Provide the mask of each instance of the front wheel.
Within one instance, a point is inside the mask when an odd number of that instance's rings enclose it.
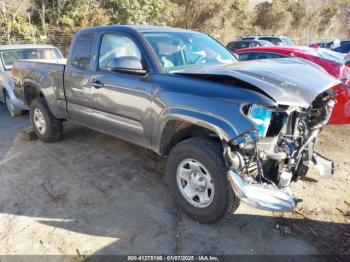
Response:
[[[239,206],[239,201],[235,196],[227,180],[226,171],[221,148],[216,142],[205,138],[190,138],[179,143],[172,149],[168,157],[166,173],[169,187],[171,192],[181,209],[190,217],[202,223],[212,223],[220,219],[227,213],[233,212]]]
[[[36,98],[31,102],[30,109],[30,115],[33,127],[36,134],[42,141],[47,142],[53,142],[57,141],[61,138],[62,134],[62,121],[54,117],[48,108],[44,100],[40,98]]]

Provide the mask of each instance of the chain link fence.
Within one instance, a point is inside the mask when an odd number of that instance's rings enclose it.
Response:
[[[64,56],[67,56],[71,40],[75,32],[63,30],[59,27],[51,27],[43,31],[33,30],[32,35],[24,37],[13,32],[10,37],[6,37],[6,34],[0,34],[0,45],[17,44],[49,44],[58,47]],[[5,31],[0,29],[3,33]]]

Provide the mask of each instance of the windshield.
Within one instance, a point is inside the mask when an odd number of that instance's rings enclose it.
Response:
[[[274,46],[274,44],[268,41],[264,40],[259,40],[259,41],[262,45],[263,46]]]
[[[314,49],[314,50],[309,53],[311,53],[316,56],[322,58],[330,60],[336,62],[340,63],[344,63],[345,57],[346,59],[346,54],[339,53],[332,51],[328,49],[320,48],[316,49]]]
[[[188,32],[165,32],[157,33],[153,32],[151,33],[144,33],[145,37],[150,44],[153,50],[160,62],[166,72],[170,72],[183,69],[191,68],[197,68],[205,66],[229,64],[237,62],[237,59],[226,48],[210,37],[204,34]]]
[[[20,59],[54,59],[61,58],[61,56],[57,49],[53,48],[35,48],[31,49],[23,49],[9,50],[5,50],[0,52],[2,61],[4,66],[6,70],[10,70],[14,62]]]
[[[294,46],[295,44],[290,38],[286,37],[283,38],[283,39],[286,44],[290,46]]]

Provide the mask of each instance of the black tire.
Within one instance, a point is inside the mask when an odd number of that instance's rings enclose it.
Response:
[[[234,193],[231,188],[228,181],[226,171],[222,150],[218,143],[208,138],[203,138],[195,137],[183,141],[176,145],[170,152],[167,162],[166,174],[169,188],[178,205],[191,218],[201,223],[212,223],[217,221],[227,214],[231,214],[239,207],[239,199],[235,197]],[[193,159],[202,163],[209,172],[213,181],[215,192],[211,203],[205,207],[196,207],[186,200],[186,199],[182,194],[178,186],[176,176],[178,166],[184,159]]]
[[[45,101],[41,98],[35,98],[37,99],[33,99],[30,105],[30,116],[34,131],[39,138],[41,140],[45,142],[55,142],[61,139],[63,131],[62,122],[61,120],[54,117],[48,108]],[[46,127],[45,131],[44,132],[40,132],[38,128],[34,122],[34,113],[36,109],[40,111],[42,114]]]

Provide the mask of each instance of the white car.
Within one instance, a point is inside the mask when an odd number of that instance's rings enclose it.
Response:
[[[257,35],[255,36],[251,36],[243,37],[242,40],[261,40],[268,41],[275,45],[280,46],[278,45],[294,46],[295,44],[291,38],[285,36],[269,35]]]
[[[10,115],[13,117],[21,114],[22,110],[27,110],[28,108],[24,105],[22,101],[18,99],[14,91],[11,73],[12,66],[15,61],[23,59],[55,59],[63,57],[59,49],[53,46],[49,45],[31,45],[0,45],[0,61],[1,59],[0,68],[0,101],[6,103],[7,109]]]

